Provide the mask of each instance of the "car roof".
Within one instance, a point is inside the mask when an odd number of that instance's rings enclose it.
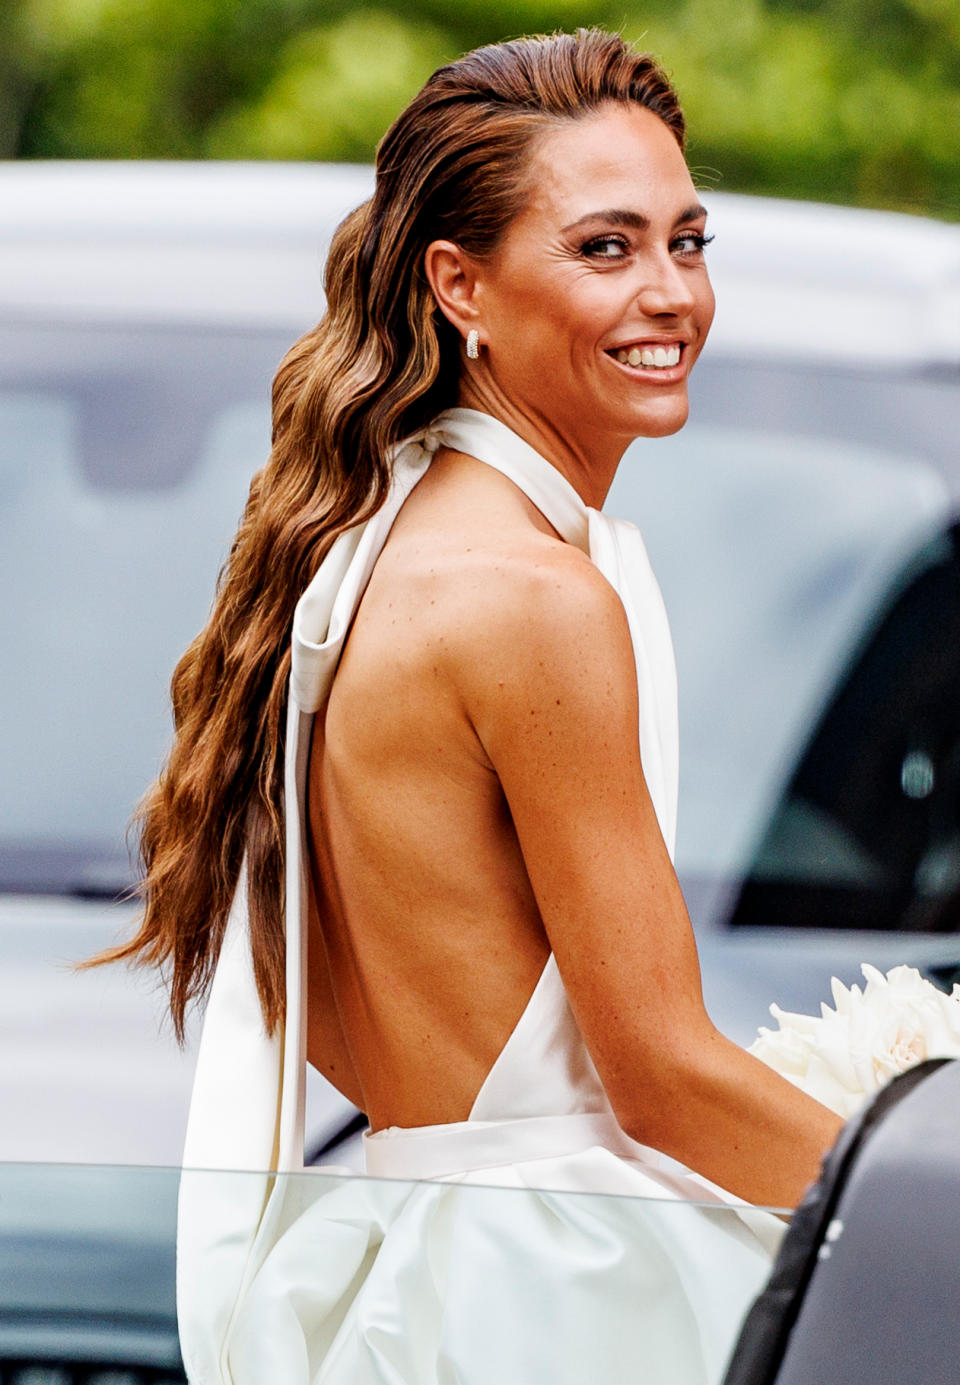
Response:
[[[13,317],[214,325],[273,326],[302,330],[323,313],[322,271],[329,240],[338,222],[373,190],[373,169],[349,165],[116,162],[37,162],[0,165],[0,312]]]
[[[711,272],[719,291],[712,349],[721,343],[749,350],[752,327],[761,328],[763,348],[771,354],[850,358],[907,368],[913,365],[960,365],[960,226],[906,214],[774,199],[704,193],[708,207],[717,206],[711,229],[717,230],[717,244],[710,249]]]
[[[304,327],[323,312],[322,263],[334,228],[345,214],[373,191],[370,167],[339,164],[13,161],[0,165],[0,311],[7,316]],[[711,350],[743,355],[853,361],[907,368],[932,365],[960,366],[960,227],[916,216],[701,190],[718,241],[707,253],[719,300]]]

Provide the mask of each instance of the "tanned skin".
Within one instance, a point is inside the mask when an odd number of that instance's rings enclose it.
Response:
[[[312,878],[308,1038],[309,1059],[380,1128],[463,1121],[553,950],[578,1023],[622,1128],[753,1203],[794,1206],[839,1129],[839,1119],[719,1034],[705,1013],[693,932],[644,781],[637,742],[638,698],[632,645],[620,598],[582,552],[563,541],[525,495],[500,473],[469,456],[442,450],[399,514],[359,608],[325,713],[315,724],[308,788]],[[440,308],[461,333],[480,331],[481,360],[463,363],[460,403],[499,417],[557,467],[590,506],[602,504],[623,451],[634,438],[674,433],[687,418],[687,377],[709,331],[714,305],[701,242],[706,218],[673,135],[653,113],[635,107],[610,106],[541,135],[532,160],[529,201],[490,260],[475,262],[450,241],[431,244],[424,264]],[[654,377],[616,359],[628,345],[680,343],[681,364]]]

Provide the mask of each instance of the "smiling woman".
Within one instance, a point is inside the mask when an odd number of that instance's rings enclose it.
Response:
[[[601,505],[623,452],[634,438],[675,433],[688,418],[687,379],[708,335],[715,304],[704,257],[706,209],[700,205],[674,131],[647,106],[608,102],[575,121],[568,120],[540,134],[529,154],[530,191],[524,206],[491,256],[471,257],[452,242],[436,241],[427,251],[425,267],[440,308],[462,334],[475,327],[481,347],[494,344],[464,376],[460,402],[502,419],[551,459],[590,505]]]
[[[212,980],[185,1158],[188,1167],[294,1169],[302,1163],[303,1054],[370,1117],[366,1170],[388,1179],[440,1180],[423,1195],[390,1184],[381,1196],[354,1183],[312,1200],[283,1179],[222,1199],[184,1176],[179,1257],[181,1330],[190,1379],[204,1381],[563,1382],[636,1380],[703,1385],[716,1378],[743,1309],[763,1278],[779,1224],[744,1203],[795,1203],[838,1125],[833,1115],[722,1037],[705,1014],[693,936],[672,865],[677,793],[676,687],[666,614],[638,531],[598,512],[630,441],[675,432],[687,420],[687,380],[709,332],[714,302],[704,258],[705,216],[683,159],[683,116],[661,71],[613,35],[592,31],[496,45],[437,71],[381,142],[375,195],[340,226],[327,263],[327,316],[288,353],[275,382],[273,454],[254,484],[210,620],[173,679],[178,742],[142,814],[146,910],[140,934],[113,954],[171,964],[173,1017]],[[547,1190],[523,1201],[457,1201],[450,1180]],[[557,1206],[555,1189],[632,1194],[615,1208]],[[665,1198],[687,1206],[687,1232],[667,1231],[656,1207]],[[553,1306],[524,1315],[532,1284]],[[605,1341],[596,1341],[600,1305],[614,1312]],[[729,1201],[741,1208],[735,1229],[715,1212]]]

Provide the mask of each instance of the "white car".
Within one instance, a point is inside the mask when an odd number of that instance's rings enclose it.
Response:
[[[827,996],[830,974],[855,980],[859,961],[913,963],[948,981],[960,963],[955,902],[960,896],[957,772],[960,695],[952,651],[960,646],[951,530],[960,478],[960,229],[916,218],[703,192],[717,240],[708,253],[719,304],[712,340],[692,379],[692,422],[674,438],[636,443],[625,458],[607,506],[643,528],[674,626],[681,690],[681,823],[677,864],[699,936],[708,1005],[722,1029],[748,1042],[771,1002],[809,1010]],[[0,635],[6,663],[0,706],[0,1045],[0,1159],[176,1164],[182,1146],[193,1055],[173,1044],[156,980],[114,968],[75,975],[68,966],[127,931],[134,910],[113,900],[131,881],[124,829],[171,736],[166,686],[177,657],[201,625],[251,478],[269,450],[269,380],[285,348],[322,313],[322,258],[335,224],[371,190],[371,170],[349,166],[5,163],[0,168]],[[308,1145],[314,1153],[336,1138],[355,1112],[318,1078],[309,1088]]]

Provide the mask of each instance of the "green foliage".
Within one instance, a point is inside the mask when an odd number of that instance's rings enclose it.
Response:
[[[721,0],[689,0],[657,46],[674,56],[672,69],[684,99],[691,130],[691,163],[712,165],[722,171],[722,186],[960,216],[960,40],[954,42],[951,56],[944,27],[921,28],[914,10],[937,0],[909,0],[909,4],[867,5],[824,0],[820,4],[763,6],[756,0],[738,4],[734,17]]]
[[[370,158],[372,144],[433,71],[450,57],[447,36],[427,22],[413,26],[382,10],[359,10],[329,24],[298,33],[281,48],[274,77],[257,100],[238,104],[213,121],[204,141],[205,152],[215,157],[233,157],[241,150],[244,156],[280,159],[364,160]]]
[[[595,22],[619,29],[661,57],[679,85],[690,122],[690,161],[703,180],[731,189],[921,210],[960,218],[960,4],[955,0],[644,0],[518,0],[408,0],[403,8],[357,7],[346,0],[23,0],[0,9],[0,155],[11,157],[166,157],[370,159],[378,137],[434,67],[477,45],[513,35]]]

